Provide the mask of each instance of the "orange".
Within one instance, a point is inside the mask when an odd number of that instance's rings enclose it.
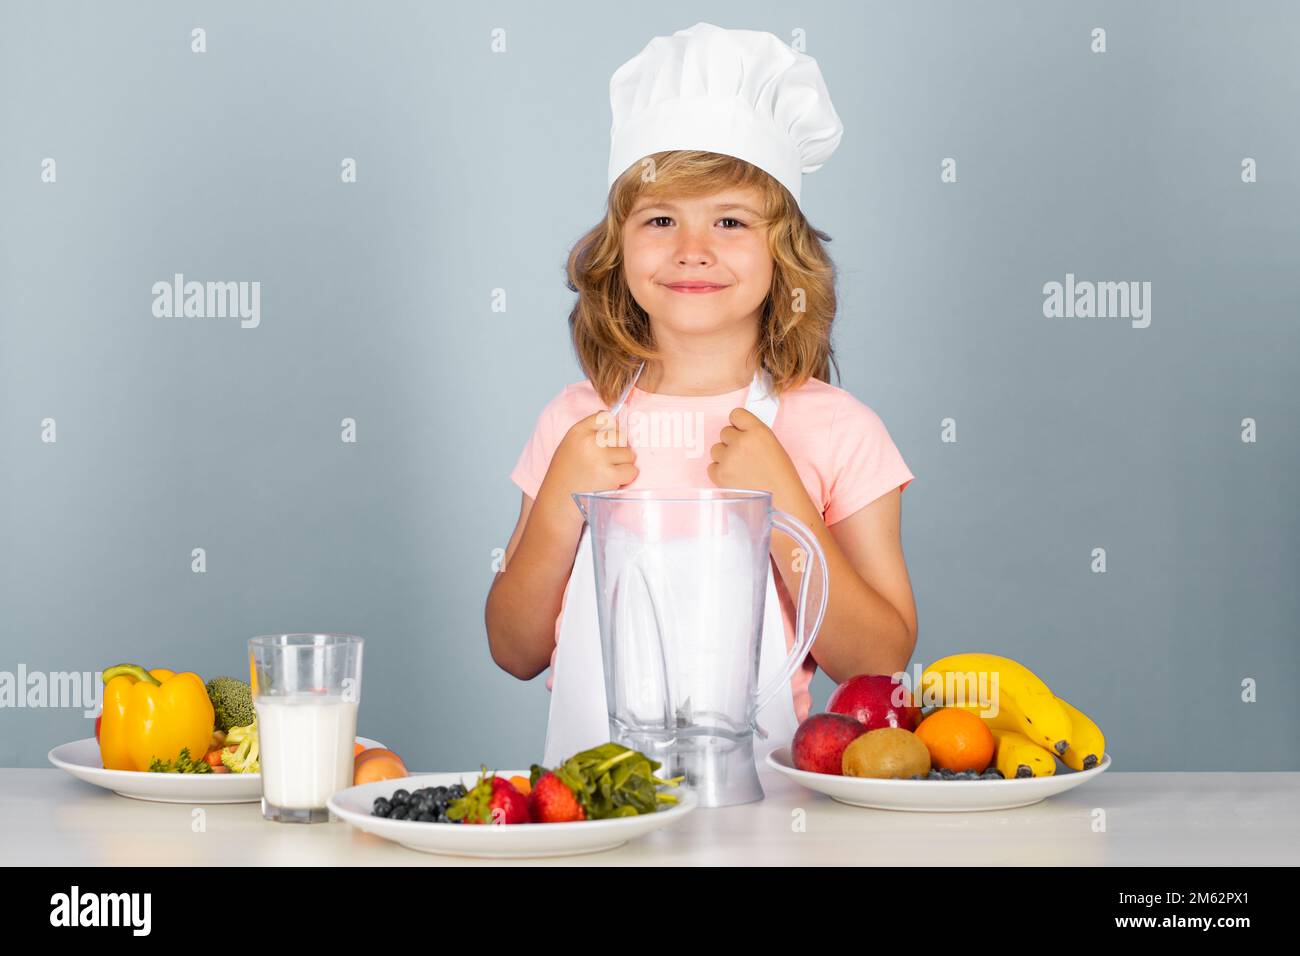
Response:
[[[960,708],[950,707],[936,710],[921,721],[914,733],[930,751],[932,766],[938,769],[984,771],[993,759],[996,743],[992,734],[978,715]]]

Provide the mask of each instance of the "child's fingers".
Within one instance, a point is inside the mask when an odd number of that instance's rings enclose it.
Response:
[[[616,427],[618,422],[617,416],[606,409],[602,409],[586,417],[582,421],[587,428],[592,431],[598,431]]]
[[[613,444],[608,446],[607,461],[614,464],[622,464],[634,462],[636,458],[635,449],[628,445],[621,445]]]

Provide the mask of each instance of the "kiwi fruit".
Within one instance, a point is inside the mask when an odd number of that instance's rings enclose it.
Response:
[[[909,778],[917,774],[928,775],[931,765],[929,750],[921,740],[910,731],[901,728],[887,727],[869,731],[853,740],[845,749],[842,756],[842,773],[846,776],[873,778]]]

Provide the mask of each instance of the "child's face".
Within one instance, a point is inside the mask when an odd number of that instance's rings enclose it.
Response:
[[[729,189],[698,198],[659,198],[639,200],[623,229],[624,274],[632,295],[651,318],[657,334],[694,334],[735,331],[757,326],[762,306],[768,294],[774,269],[765,225],[756,225],[762,200],[756,189]],[[723,288],[697,293],[672,286],[690,282],[715,284]]]

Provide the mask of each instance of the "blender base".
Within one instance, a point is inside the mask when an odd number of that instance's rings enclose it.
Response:
[[[739,736],[719,733],[706,728],[696,728],[687,733],[666,737],[661,734],[634,733],[611,727],[611,740],[640,752],[663,765],[654,773],[662,779],[685,776],[680,785],[689,788],[697,794],[700,807],[718,807],[740,805],[763,800],[765,795],[758,777],[754,754],[752,733]]]

